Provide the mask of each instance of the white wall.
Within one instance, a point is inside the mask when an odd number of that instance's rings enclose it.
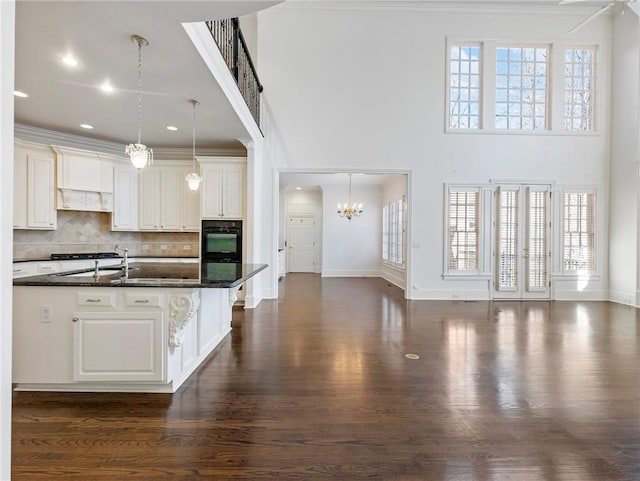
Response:
[[[580,42],[599,45],[599,133],[592,135],[568,135],[561,133],[513,134],[445,134],[445,45],[446,37],[542,41],[566,41],[566,31],[582,18],[582,14],[559,16],[556,12],[505,14],[503,10],[479,13],[462,10],[451,12],[414,8],[404,1],[394,8],[389,2],[340,8],[344,3],[330,6],[307,3],[291,5],[283,4],[259,13],[260,77],[266,86],[263,98],[269,109],[271,129],[266,131],[272,145],[274,167],[287,170],[319,168],[343,171],[399,169],[412,172],[411,201],[414,214],[409,238],[423,247],[411,251],[409,298],[440,298],[448,296],[463,284],[442,279],[443,231],[443,182],[486,182],[492,180],[549,181],[561,184],[586,184],[599,186],[601,195],[608,196],[608,111],[611,20],[605,16],[592,21],[575,35]],[[608,270],[606,255],[608,236],[602,228],[598,240],[602,273]],[[489,295],[486,280],[466,286]],[[607,203],[598,218],[608,224]]]
[[[640,305],[640,298],[636,294],[638,283],[636,276],[638,272],[638,216],[640,212],[638,208],[638,185],[639,169],[638,134],[640,128],[638,114],[640,79],[639,72],[640,40],[638,18],[631,15],[614,16],[612,89],[611,178],[609,259],[610,287],[610,295],[612,300],[629,304]]]
[[[11,423],[12,321],[12,290],[11,267],[13,253],[12,245],[13,209],[13,161],[14,101],[13,95],[14,83],[14,61],[15,1],[9,0],[0,2],[0,72],[0,160],[0,232],[0,480],[9,481],[11,471]]]
[[[343,185],[324,185],[323,190],[323,249],[322,276],[380,277],[381,257],[381,189],[377,186],[362,186],[353,190],[352,201],[364,204],[364,214],[350,221],[337,215],[337,204],[347,202],[347,184]]]

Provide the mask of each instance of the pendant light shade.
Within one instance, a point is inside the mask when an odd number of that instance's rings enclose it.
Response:
[[[196,125],[196,105],[200,104],[196,99],[192,99],[188,101],[193,105],[193,125],[192,148],[192,172],[185,176],[188,186],[190,190],[194,191],[198,190],[202,179],[200,175],[196,171],[196,154],[195,147]]]
[[[141,143],[142,119],[142,47],[150,44],[146,39],[138,35],[132,35],[131,40],[138,46],[138,75],[137,122],[138,130],[137,143],[132,143],[126,146],[125,152],[130,158],[131,162],[136,169],[141,169],[148,165],[153,163],[153,151],[145,145]]]

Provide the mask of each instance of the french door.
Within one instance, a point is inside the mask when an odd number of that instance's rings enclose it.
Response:
[[[550,259],[550,187],[546,185],[503,185],[496,189],[495,246],[494,256],[495,260],[494,299],[548,299],[550,295],[549,271]]]

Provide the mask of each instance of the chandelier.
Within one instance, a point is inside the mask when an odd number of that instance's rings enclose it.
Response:
[[[338,208],[337,212],[340,217],[346,217],[349,221],[354,217],[358,217],[364,213],[363,209],[363,205],[361,202],[360,204],[352,203],[351,198],[351,178],[353,174],[349,173],[349,189],[348,202],[342,205],[338,203]]]
[[[195,147],[196,125],[196,105],[200,103],[196,99],[192,99],[188,101],[193,105],[193,116],[192,157],[192,172],[185,176],[188,186],[190,190],[194,191],[198,190],[202,179],[200,175],[196,171],[196,154]]]
[[[145,38],[138,35],[132,35],[131,39],[138,47],[138,94],[137,105],[138,109],[137,113],[138,129],[137,143],[132,143],[126,146],[125,153],[130,156],[130,160],[134,167],[141,169],[147,165],[153,163],[153,153],[152,149],[147,149],[146,145],[141,143],[142,117],[142,47],[150,44]]]

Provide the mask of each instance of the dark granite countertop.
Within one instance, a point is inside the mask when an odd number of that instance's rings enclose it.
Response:
[[[57,286],[80,287],[158,287],[181,288],[235,288],[269,266],[265,264],[204,263],[139,262],[130,262],[129,271],[127,278],[121,278],[121,268],[105,267],[99,270],[99,278],[94,277],[94,269],[86,269],[19,278],[13,280],[13,286]]]

